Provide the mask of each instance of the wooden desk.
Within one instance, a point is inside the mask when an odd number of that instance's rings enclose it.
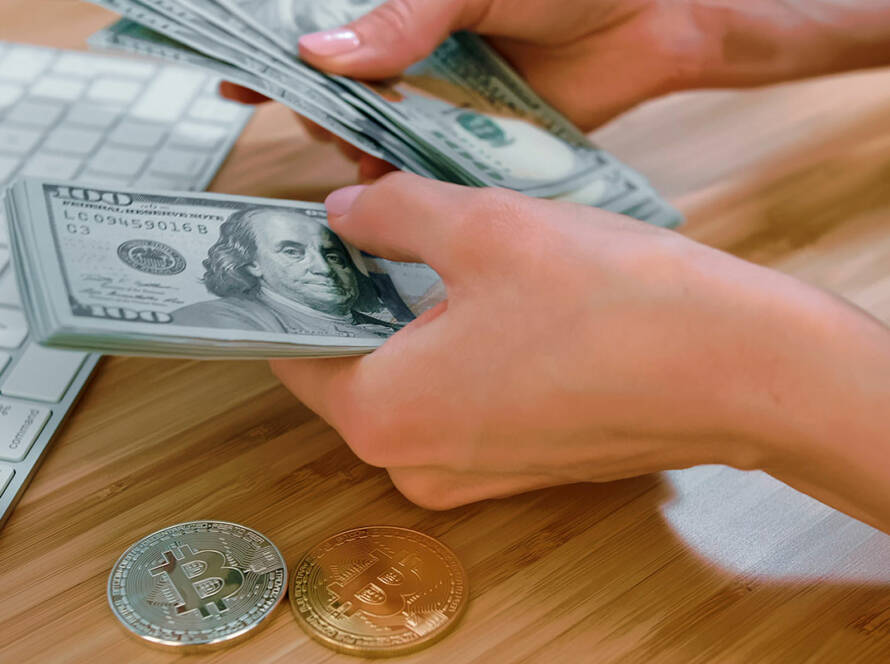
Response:
[[[890,538],[815,503],[763,476],[710,467],[605,485],[571,486],[436,514],[414,507],[393,490],[384,472],[360,463],[332,430],[278,386],[263,363],[170,361],[112,358],[104,360],[84,398],[0,536],[0,662],[170,662],[179,656],[152,651],[126,637],[109,612],[104,594],[109,569],[122,550],[150,531],[187,519],[216,518],[244,523],[270,536],[292,564],[306,548],[331,532],[356,525],[395,524],[417,528],[441,538],[459,554],[469,572],[472,603],[459,629],[437,646],[400,661],[441,663],[574,662],[866,663],[890,662]],[[747,93],[713,93],[672,97],[640,110],[600,132],[601,142],[644,172],[689,214],[688,235],[827,287],[890,321],[890,72],[881,71]],[[353,170],[330,150],[307,142],[280,107],[260,111],[212,188],[218,191],[313,198],[353,178]],[[72,0],[2,0],[0,38],[74,47],[112,15]],[[307,639],[283,605],[269,628],[243,644],[205,657],[211,662],[352,662]]]

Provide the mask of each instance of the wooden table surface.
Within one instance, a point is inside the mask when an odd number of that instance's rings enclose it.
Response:
[[[310,546],[331,532],[360,525],[393,524],[416,528],[440,538],[456,551],[469,572],[471,605],[458,629],[438,645],[400,661],[448,663],[572,662],[871,663],[890,661],[890,538],[779,484],[765,475],[708,467],[608,484],[567,486],[436,514],[413,506],[393,489],[384,471],[360,463],[334,432],[277,384],[263,363],[107,358],[0,536],[0,662],[170,662],[181,656],[151,650],[126,637],[106,606],[105,587],[110,566],[126,547],[156,528],[205,517],[243,523],[269,536],[292,564]],[[890,71],[884,70],[742,93],[715,92],[675,96],[641,108],[598,133],[596,139],[648,176],[690,216],[684,234],[821,285],[890,321]],[[269,107],[258,113],[212,187],[218,191],[312,199],[354,178],[353,168],[327,147],[313,144],[297,130],[285,109]],[[0,39],[77,48],[112,15],[74,0],[1,0]],[[203,657],[214,662],[351,662],[308,639],[282,605],[267,629],[240,645]]]

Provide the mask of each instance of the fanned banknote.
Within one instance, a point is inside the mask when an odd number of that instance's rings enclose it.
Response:
[[[397,263],[371,257],[342,242],[327,226],[324,206],[320,204],[203,193],[151,192],[93,187],[25,178],[10,188],[6,202],[14,266],[29,327],[38,342],[55,347],[123,354],[218,358],[321,357],[369,352],[445,295],[437,274],[426,265]]]
[[[425,59],[394,80],[371,83],[325,74],[300,61],[297,41],[304,34],[345,24],[381,4],[383,0],[90,0],[122,15],[124,19],[93,36],[90,42],[97,46],[156,56],[210,69],[215,73],[278,100],[366,152],[382,158],[407,171],[465,185],[506,187],[534,196],[572,201],[627,214],[657,225],[677,226],[683,217],[664,201],[643,177],[591,142],[559,113],[544,102],[483,39],[468,33],[456,33]]]

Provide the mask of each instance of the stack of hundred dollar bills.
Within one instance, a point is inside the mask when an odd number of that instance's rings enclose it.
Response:
[[[93,46],[153,56],[200,67],[280,102],[367,153],[388,161],[400,169],[463,185],[506,187],[537,197],[567,200],[625,214],[666,228],[678,225],[683,217],[658,196],[646,179],[589,141],[586,136],[540,98],[483,39],[468,33],[454,34],[431,55],[394,80],[369,83],[323,73],[300,61],[297,42],[303,34],[340,26],[382,4],[383,0],[90,0],[125,17],[90,39]]]
[[[325,207],[321,204],[192,192],[143,192],[127,189],[95,188],[31,178],[19,180],[7,191],[6,206],[14,267],[28,324],[36,341],[49,346],[119,354],[216,358],[320,357],[368,352],[446,295],[438,275],[426,265],[397,263],[366,255],[344,243],[327,228]]]

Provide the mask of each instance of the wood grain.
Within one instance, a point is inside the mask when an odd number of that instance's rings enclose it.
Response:
[[[360,463],[332,430],[280,388],[263,363],[174,361],[110,358],[104,360],[82,401],[0,536],[0,662],[173,662],[180,656],[151,650],[126,637],[107,609],[104,590],[109,570],[118,555],[142,535],[175,522],[212,517],[244,523],[271,537],[291,563],[327,533],[357,525],[392,524],[414,527],[441,538],[457,552],[469,571],[472,603],[459,629],[437,646],[399,661],[447,663],[487,662],[821,663],[890,661],[890,539],[759,474],[709,467],[610,484],[570,486],[435,514],[410,505],[393,489],[384,472]],[[597,133],[596,139],[645,173],[690,216],[684,234],[830,289],[890,322],[890,71],[876,71],[748,92],[714,92],[678,95],[645,106]],[[353,180],[353,169],[329,147],[310,143],[283,108],[268,107],[258,113],[212,187],[218,191],[318,199],[330,188]],[[0,38],[80,48],[86,35],[112,19],[106,11],[70,0],[1,0]],[[283,606],[268,629],[241,645],[189,661],[228,662],[351,662],[307,639]]]

